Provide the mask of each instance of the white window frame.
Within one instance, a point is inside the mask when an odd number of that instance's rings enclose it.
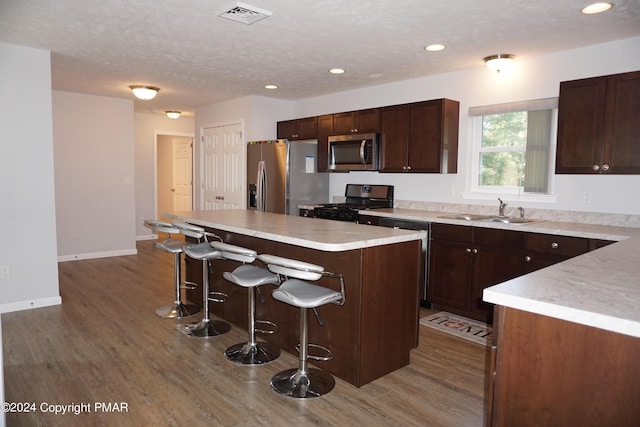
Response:
[[[508,200],[513,200],[544,203],[556,203],[557,197],[555,193],[554,179],[556,146],[557,122],[557,97],[539,100],[527,101],[470,108],[469,120],[470,130],[470,137],[468,161],[468,172],[466,190],[462,194],[464,199],[477,200],[494,200],[498,197]],[[507,186],[478,186],[480,151],[482,140],[482,129],[483,115],[496,114],[519,111],[532,111],[537,109],[552,109],[552,116],[549,153],[549,184],[548,193],[534,193],[524,192],[523,187]],[[519,147],[508,148],[501,147],[495,152],[514,151],[521,151]],[[495,150],[489,149],[481,152],[490,152]]]

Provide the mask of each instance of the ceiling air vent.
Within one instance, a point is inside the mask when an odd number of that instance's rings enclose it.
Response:
[[[249,25],[262,19],[271,16],[273,13],[256,7],[239,2],[236,2],[235,5],[218,15],[220,17],[245,24]]]

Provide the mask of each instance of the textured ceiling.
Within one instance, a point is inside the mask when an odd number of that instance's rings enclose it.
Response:
[[[0,41],[52,51],[52,86],[57,90],[132,99],[128,86],[132,84],[147,84],[161,87],[159,95],[152,101],[135,101],[136,111],[169,110],[193,111],[195,107],[249,95],[259,95],[293,100],[482,65],[482,57],[496,53],[511,53],[521,57],[537,55],[632,37],[640,35],[640,0],[618,0],[609,12],[587,16],[579,12],[590,0],[533,0],[529,2],[510,0],[248,0],[244,3],[272,12],[272,16],[249,25],[222,19],[217,16],[237,3],[215,0],[0,0]],[[448,49],[435,53],[425,52],[424,47],[431,43],[444,43]],[[331,75],[326,71],[334,67],[346,68],[347,74]],[[267,83],[277,84],[280,89],[273,91],[263,89]]]

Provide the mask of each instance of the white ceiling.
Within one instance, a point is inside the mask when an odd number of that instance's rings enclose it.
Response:
[[[337,0],[247,0],[242,2],[272,12],[272,16],[249,25],[222,19],[217,16],[237,3],[223,0],[0,0],[0,41],[52,51],[52,86],[58,90],[132,99],[128,85],[145,84],[161,87],[159,95],[152,101],[135,101],[135,111],[164,110],[192,111],[195,107],[249,95],[258,95],[293,100],[483,65],[482,58],[490,54],[511,53],[521,57],[533,56],[626,38],[640,36],[640,0],[617,0],[610,11],[596,15],[584,15],[579,12],[590,0]],[[443,52],[429,53],[423,49],[429,43],[442,43],[448,47]],[[329,75],[328,68],[345,67],[347,74]],[[280,88],[272,92],[263,88],[271,82]]]

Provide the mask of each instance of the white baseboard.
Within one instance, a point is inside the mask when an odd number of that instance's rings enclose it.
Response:
[[[156,234],[150,234],[152,235],[136,236],[136,241],[149,240],[153,240],[158,239],[158,235]]]
[[[137,255],[137,249],[129,249],[127,250],[109,251],[103,252],[99,252],[80,254],[61,256],[58,257],[58,262],[74,261],[81,260],[100,258],[133,255]]]
[[[52,297],[33,300],[22,301],[4,304],[0,304],[0,313],[5,313],[24,310],[44,307],[62,304],[62,300],[60,296]]]

